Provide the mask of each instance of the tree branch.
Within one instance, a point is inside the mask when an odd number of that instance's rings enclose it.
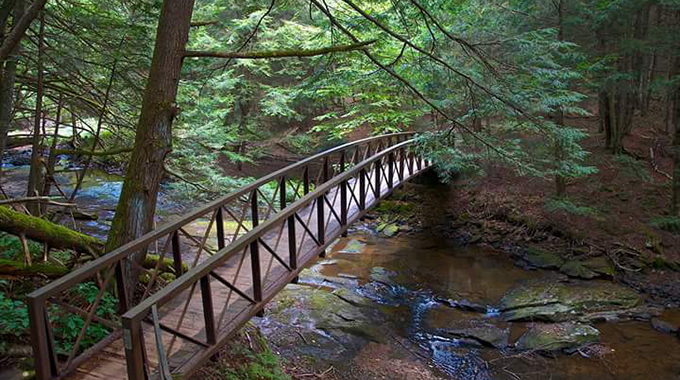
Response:
[[[17,46],[23,37],[26,31],[34,19],[38,16],[39,12],[43,9],[47,1],[48,0],[36,0],[29,8],[23,16],[15,24],[12,30],[0,47],[0,61],[6,60],[13,50],[15,46]]]
[[[211,20],[213,21],[208,21],[192,22],[190,25],[190,27],[201,27],[206,26],[215,25],[219,23],[219,21],[215,20]]]
[[[100,157],[105,156],[109,156],[124,153],[128,153],[133,151],[133,147],[124,147],[122,148],[113,149],[106,151],[88,151],[77,149],[55,149],[55,154],[60,155],[64,154],[69,155],[74,155],[95,156]]]
[[[0,200],[0,205],[13,204],[18,203],[22,203],[37,202],[49,204],[66,207],[75,207],[76,205],[72,203],[64,203],[55,201],[53,197],[45,196],[38,196],[36,197],[24,197]]]
[[[376,42],[375,39],[370,41],[360,42],[348,45],[332,46],[316,49],[304,50],[282,50],[272,51],[250,52],[221,52],[199,51],[185,51],[184,57],[208,57],[215,58],[238,59],[260,59],[277,58],[300,57],[306,57],[322,55],[337,52],[345,52],[359,50],[363,50],[368,46]]]

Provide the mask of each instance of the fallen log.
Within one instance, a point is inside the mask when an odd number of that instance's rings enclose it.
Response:
[[[30,277],[43,276],[49,278],[57,278],[63,276],[71,270],[63,266],[47,262],[34,264],[30,266],[21,261],[0,259],[0,276],[13,276]]]
[[[32,143],[32,138],[30,137],[16,137],[8,136],[7,142],[6,143],[6,147],[7,149],[11,149],[19,147],[31,145]]]
[[[50,248],[65,249],[72,249],[78,252],[91,254],[97,256],[103,252],[105,243],[100,240],[73,230],[59,224],[53,223],[44,219],[28,215],[14,211],[6,207],[0,206],[0,230],[17,236],[24,234],[29,239],[47,244]]]

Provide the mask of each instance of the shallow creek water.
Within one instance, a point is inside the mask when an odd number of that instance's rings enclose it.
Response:
[[[397,363],[378,370],[382,379],[619,379],[623,380],[680,379],[680,338],[654,330],[649,321],[594,324],[601,334],[596,356],[593,351],[559,354],[554,358],[533,354],[529,355],[513,350],[470,346],[459,339],[443,336],[437,333],[457,321],[475,319],[510,329],[510,345],[526,330],[528,323],[508,323],[501,320],[495,309],[503,295],[519,281],[548,274],[541,271],[528,271],[517,267],[507,255],[490,249],[461,248],[452,243],[423,234],[407,235],[389,239],[378,237],[364,231],[339,240],[325,259],[321,259],[311,270],[303,273],[299,283],[330,291],[343,287],[353,288],[361,295],[371,300],[379,313],[369,315],[368,324],[380,325],[386,332],[376,334],[393,335],[399,339],[382,341],[395,346],[401,338],[412,347],[413,358],[422,364],[422,368],[411,371],[430,371],[429,376],[409,375]],[[362,348],[356,348],[357,343],[348,344],[349,337],[336,337],[325,344],[356,347],[334,362],[355,360]],[[486,312],[461,311],[442,302],[443,298],[486,306]],[[672,310],[664,312],[663,319],[680,324],[680,312]],[[265,333],[274,335],[277,329],[264,319]],[[317,326],[322,335],[333,335],[331,328]],[[301,288],[294,285],[287,294],[294,298]],[[294,344],[313,346],[310,339],[303,338]],[[318,352],[301,347],[300,352],[313,356]],[[366,346],[379,339],[368,337],[364,342]],[[354,319],[351,315],[342,318],[341,322]],[[337,379],[345,378],[343,374],[337,374]],[[376,355],[382,355],[380,350],[374,350]],[[331,283],[335,279],[340,285]]]
[[[97,215],[97,220],[76,220],[77,229],[89,235],[102,239],[106,238],[122,188],[123,180],[122,175],[109,173],[99,169],[89,169],[77,194],[75,201],[80,211]],[[21,197],[25,195],[30,166],[14,166],[6,164],[2,174],[1,183],[4,191],[11,197]],[[161,222],[179,213],[188,206],[170,198],[168,191],[162,186],[157,206],[156,222]],[[55,168],[56,173],[55,177],[60,189],[69,197],[82,172],[82,168],[62,165]],[[58,188],[52,185],[51,196],[57,196],[61,195]],[[72,228],[72,223],[67,222],[66,225]]]

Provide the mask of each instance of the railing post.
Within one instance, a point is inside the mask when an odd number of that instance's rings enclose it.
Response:
[[[324,183],[328,181],[329,179],[329,159],[327,155],[324,160],[324,162],[322,170],[323,170],[322,175],[322,182],[320,183]]]
[[[48,380],[57,376],[56,369],[56,363],[52,363],[51,356],[49,351],[51,346],[48,342],[47,324],[44,301],[41,299],[37,299],[29,296],[27,299],[28,303],[28,308],[30,332],[30,337],[33,353],[33,357],[35,362],[36,378],[39,380]]]
[[[391,189],[393,188],[394,178],[394,152],[390,152],[388,155],[388,188]]]
[[[296,240],[295,223],[295,219],[294,215],[290,215],[287,220],[288,241],[289,257],[289,264],[291,269],[293,270],[297,269],[297,255]],[[280,185],[280,206],[281,210],[285,209],[287,204],[286,180],[285,176],[282,175]],[[291,282],[297,283],[298,279],[297,277]]]
[[[347,216],[348,212],[347,195],[347,188],[348,184],[347,181],[342,181],[340,184],[340,201],[341,205],[340,216],[341,229],[347,226]],[[345,152],[342,152],[340,159],[340,173],[344,172],[346,164],[345,161]],[[342,234],[343,238],[347,236],[347,232],[345,229]]]
[[[379,159],[375,162],[375,183],[374,194],[377,202],[378,198],[379,199],[381,191],[381,169],[382,165],[381,164],[382,159],[383,158]]]
[[[310,191],[309,172],[309,166],[306,166],[303,171],[303,189],[304,195],[308,194]]]
[[[224,222],[223,211],[222,206],[220,206],[217,211],[216,216],[216,220],[218,247],[220,250],[226,246],[224,228]]]
[[[146,378],[144,350],[143,333],[141,326],[141,321],[135,321],[124,316],[122,317],[123,333],[123,338],[127,368],[128,380],[145,380]]]
[[[126,265],[126,260],[120,260],[115,267],[115,272],[117,291],[119,300],[118,313],[122,315],[129,309],[130,304],[129,304],[127,288],[127,279],[125,275],[124,265]]]
[[[181,248],[179,236],[179,230],[173,231],[172,238],[173,262],[174,267],[175,271],[175,274],[177,278],[182,275],[183,269],[182,261]]]
[[[404,167],[405,159],[404,155],[407,150],[406,146],[399,149],[399,172],[398,174],[400,182],[403,182],[404,178]]]
[[[325,244],[325,196],[327,195],[323,192],[317,200],[317,214],[318,236],[318,240],[321,245]],[[322,172],[322,176],[321,180],[323,184],[329,180],[329,161],[328,156],[326,156],[323,163]],[[325,257],[327,251],[323,250],[319,252],[319,257]]]
[[[254,300],[258,303],[262,301],[262,287],[259,252],[259,240],[257,239],[250,244],[251,264],[253,284]],[[253,229],[259,225],[258,202],[257,189],[254,189],[251,198],[251,207],[252,227]],[[259,311],[257,316],[263,316],[263,311]]]
[[[366,188],[366,178],[367,174],[365,169],[361,167],[359,174],[359,208],[361,211],[365,210]]]
[[[318,235],[317,239],[320,245],[325,244],[325,219],[324,202],[325,194],[320,194],[316,200],[317,204],[317,227]],[[322,250],[319,254],[320,257],[325,257],[325,250]]]
[[[210,276],[205,274],[200,280],[201,296],[202,300],[207,342],[210,345],[216,344],[216,330],[214,313],[213,302],[211,293]]]

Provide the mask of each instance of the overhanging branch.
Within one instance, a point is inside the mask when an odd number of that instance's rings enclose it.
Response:
[[[346,52],[365,49],[370,45],[377,41],[372,39],[371,41],[359,42],[348,45],[331,46],[317,49],[285,50],[266,51],[256,52],[221,52],[199,51],[185,51],[184,57],[203,57],[233,59],[260,59],[277,58],[300,57],[308,57],[322,55],[337,52]]]

